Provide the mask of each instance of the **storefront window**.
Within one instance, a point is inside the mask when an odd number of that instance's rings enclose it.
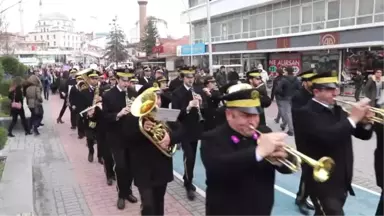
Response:
[[[372,73],[377,69],[382,69],[384,64],[383,60],[384,52],[383,48],[378,47],[376,48],[371,48],[371,51],[367,48],[352,49],[344,50],[343,53],[343,71],[344,71],[343,75],[347,77],[343,77],[347,79],[352,76],[351,75],[356,73],[356,71],[360,71],[364,74]]]
[[[307,52],[303,52],[302,55],[302,71],[310,70],[311,69],[315,69],[318,71],[331,71],[335,70],[338,71],[339,67],[339,54],[337,50],[332,50],[334,51],[325,51]]]

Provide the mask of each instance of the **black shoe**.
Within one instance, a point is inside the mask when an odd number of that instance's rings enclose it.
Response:
[[[8,137],[15,137],[15,135],[11,133],[8,133]]]
[[[36,135],[37,136],[41,134],[39,132],[36,126],[33,130],[35,136]]]
[[[279,122],[279,120],[275,119],[274,120],[274,121],[277,125]]]
[[[286,128],[287,127],[282,124],[280,124],[280,127],[283,132]]]
[[[138,199],[133,195],[131,194],[127,196],[129,197],[125,198],[131,203],[137,203],[138,201]]]
[[[44,126],[44,124],[42,123],[40,123],[39,126]]]
[[[75,126],[71,126],[71,129],[74,130],[77,128]]]
[[[117,207],[119,210],[123,210],[125,207],[125,200],[122,198],[118,198],[117,203]]]
[[[104,162],[102,158],[100,156],[98,159],[98,163],[102,165],[104,164]]]
[[[194,185],[190,183],[185,183],[184,181],[184,188],[185,186],[186,190],[189,190],[196,191],[196,189],[195,185]]]
[[[31,135],[33,133],[30,131],[26,131],[25,133],[26,137],[27,135]]]
[[[187,196],[188,200],[193,201],[195,200],[196,194],[195,196],[195,191],[191,190],[187,190]]]
[[[107,181],[107,185],[110,186],[113,184],[113,179],[112,178],[108,178]]]
[[[288,136],[293,136],[295,134],[293,132],[289,131],[287,133]]]
[[[306,209],[305,201],[300,200],[296,199],[295,203],[299,209],[300,213],[304,215],[309,215],[309,212],[307,208]]]
[[[59,124],[63,124],[64,122],[60,119],[58,117],[57,122]]]
[[[89,153],[88,156],[88,161],[92,163],[93,161],[93,154]]]
[[[78,135],[78,139],[83,139],[85,136],[86,135]]]
[[[305,204],[308,209],[313,210],[314,210],[314,206],[312,202],[310,201],[311,200],[307,198]]]

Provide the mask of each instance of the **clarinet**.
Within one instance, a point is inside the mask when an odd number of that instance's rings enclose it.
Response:
[[[201,122],[205,121],[204,117],[202,116],[200,107],[198,107],[198,110],[199,122]],[[193,98],[195,98],[196,95],[198,95],[194,90],[194,89],[192,86],[191,89],[190,89],[192,93]]]

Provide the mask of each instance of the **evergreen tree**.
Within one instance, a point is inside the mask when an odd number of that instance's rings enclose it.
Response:
[[[125,35],[122,29],[114,22],[112,26],[112,28],[108,37],[108,40],[106,48],[106,52],[104,56],[110,61],[112,62],[112,61],[116,62],[116,66],[118,62],[123,62],[127,60],[129,56],[128,57],[128,52],[126,48],[126,40]]]
[[[150,56],[152,53],[152,48],[156,46],[156,41],[158,37],[159,37],[158,32],[156,25],[156,18],[152,17],[149,17],[147,21],[147,25],[145,27],[144,35],[142,39],[141,37],[141,42],[142,50],[145,52],[147,56]]]

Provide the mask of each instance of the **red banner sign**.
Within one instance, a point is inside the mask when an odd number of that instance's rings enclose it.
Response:
[[[161,44],[160,46],[156,46],[152,48],[152,53],[163,53],[164,52],[164,48]]]
[[[301,71],[301,59],[272,59],[268,61],[269,72],[277,72],[275,71],[279,68],[285,69],[283,68],[291,67],[295,70],[294,71],[295,74]]]

